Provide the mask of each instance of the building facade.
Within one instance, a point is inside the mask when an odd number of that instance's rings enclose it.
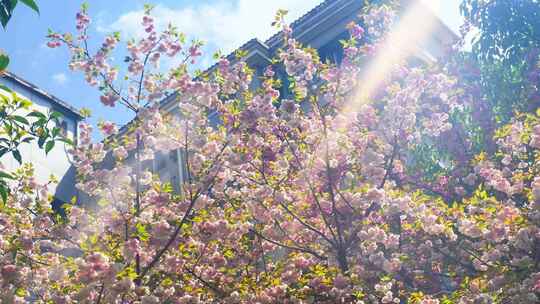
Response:
[[[75,169],[71,166],[70,158],[67,152],[69,146],[62,142],[57,142],[52,150],[47,155],[43,149],[39,149],[37,143],[35,141],[25,144],[21,144],[20,151],[24,162],[33,164],[36,178],[39,183],[44,183],[48,181],[51,175],[55,176],[58,180],[58,184],[52,185],[51,190],[55,197],[54,205],[60,205],[66,202],[70,202],[73,196],[77,194],[75,186]],[[63,115],[60,119],[60,127],[65,136],[75,143],[77,142],[77,129],[78,123],[84,118],[79,111],[64,101],[40,89],[36,86],[16,75],[6,71],[0,77],[0,84],[8,88],[14,92],[20,97],[31,101],[32,105],[30,110],[35,110],[45,113],[52,111],[58,112]],[[20,165],[10,154],[2,156],[2,165],[9,171],[17,169]],[[7,92],[0,89],[0,94],[8,96]]]
[[[326,0],[291,24],[293,37],[302,44],[316,49],[322,59],[339,64],[344,54],[340,41],[350,37],[346,26],[351,22],[361,23],[360,16],[364,7],[364,0]],[[22,147],[24,161],[34,163],[37,178],[41,182],[47,181],[51,174],[56,176],[60,181],[54,191],[57,202],[69,202],[78,192],[75,187],[76,174],[68,156],[66,144],[57,144],[48,155],[31,144]],[[36,110],[44,111],[52,110],[62,113],[67,136],[76,142],[77,134],[77,126],[82,117],[78,111],[63,101],[45,92],[28,82],[10,73],[6,73],[0,80],[0,84],[5,85],[23,97],[32,101]],[[431,24],[431,33],[426,39],[408,46],[413,48],[412,56],[407,60],[427,63],[435,61],[444,54],[446,48],[458,38],[449,28],[428,9],[424,7],[423,17],[425,22]],[[252,87],[258,87],[259,77],[277,54],[283,42],[282,34],[278,33],[264,41],[253,38],[226,57],[232,62],[236,61],[235,52],[241,49],[246,55],[243,59],[255,72]],[[178,193],[186,175],[183,156],[179,150],[166,153],[158,152],[153,160],[144,164],[144,168],[150,168],[165,182],[170,182]],[[163,111],[173,116],[180,116],[176,101],[177,96],[173,94],[164,99],[161,104]],[[2,163],[9,168],[16,168],[18,164],[15,159],[6,158]],[[418,4],[417,0],[403,0],[406,7]],[[113,165],[112,159],[105,160],[105,166]],[[78,200],[87,201],[88,197],[82,196]],[[216,66],[212,66],[206,72],[212,71]],[[287,92],[281,95],[286,97]],[[282,75],[284,80],[288,78]]]
[[[349,39],[349,33],[346,26],[351,22],[361,23],[360,16],[364,7],[364,1],[358,0],[326,0],[311,10],[291,24],[292,34],[294,38],[302,44],[316,49],[322,60],[327,60],[339,64],[343,55],[343,49],[339,40]],[[412,42],[407,47],[412,49],[412,56],[406,59],[414,64],[435,62],[439,58],[443,56],[447,47],[451,46],[459,37],[426,7],[416,0],[404,0],[404,9],[414,6],[423,20],[420,22],[431,25],[430,34],[424,39]],[[259,78],[276,55],[283,42],[282,33],[278,33],[264,41],[257,39],[251,39],[227,57],[230,62],[237,60],[235,55],[237,50],[242,50],[246,55],[243,59],[255,72],[252,86],[257,88]],[[182,154],[176,150],[169,153],[158,153],[152,164],[153,171],[159,175],[163,181],[169,181],[178,191],[186,173],[183,167]],[[177,96],[173,94],[162,100],[162,110],[174,116],[180,116],[176,101]],[[212,66],[206,72],[212,71],[216,66]],[[286,97],[287,92],[282,92],[282,97]],[[286,80],[287,76],[283,75],[282,79]],[[401,11],[402,15],[407,13]]]

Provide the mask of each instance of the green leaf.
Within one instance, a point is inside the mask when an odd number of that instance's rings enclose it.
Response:
[[[12,93],[13,91],[11,89],[4,85],[0,85],[0,89],[1,89],[9,93]]]
[[[47,138],[46,136],[41,136],[38,140],[38,144],[39,148],[42,148]]]
[[[55,145],[55,142],[54,141],[51,141],[47,142],[47,143],[45,147],[45,151],[47,155],[54,147]]]
[[[13,132],[13,126],[10,124],[5,124],[4,126],[4,130],[6,134],[12,134]]]
[[[53,119],[57,119],[63,117],[63,115],[59,112],[53,111],[50,115],[51,118]]]
[[[19,287],[18,289],[17,287],[15,294],[20,297],[25,297],[27,295],[27,291],[23,288]]]
[[[147,4],[145,4],[144,7],[145,14],[150,14],[150,13],[155,7],[155,5]]]
[[[248,51],[244,50],[240,50],[242,49],[238,50],[235,53],[236,58],[239,59],[247,57],[248,53]]]
[[[38,118],[47,119],[46,115],[38,111],[33,111],[26,116],[29,116]]]
[[[18,164],[22,164],[22,157],[19,151],[17,150],[13,150],[12,153],[13,157],[20,163]]]
[[[3,54],[0,54],[0,71],[2,71],[6,69],[10,61],[8,56]]]
[[[0,2],[0,22],[4,28],[5,29],[7,25],[7,24],[12,16],[12,13],[17,3],[17,0],[3,0],[1,1]]]
[[[11,175],[5,172],[0,171],[0,178],[9,179],[13,179],[15,178]]]
[[[0,185],[0,195],[4,204],[8,203],[7,202],[7,198],[9,190],[8,188],[3,185]]]
[[[51,136],[54,138],[58,136],[58,134],[60,134],[61,129],[57,127],[55,127],[52,129]]]
[[[39,14],[40,13],[39,8],[36,3],[32,0],[19,0],[23,3],[32,9],[37,13]]]
[[[86,1],[82,3],[81,8],[83,11],[83,12],[87,12],[89,8],[89,6],[88,1],[87,3]]]
[[[25,99],[19,99],[18,102],[20,103],[20,107],[25,108],[23,109],[28,109],[32,104],[33,103],[29,100]]]
[[[213,55],[213,59],[216,60],[220,59],[223,55],[221,51],[219,50],[217,50]]]
[[[84,107],[80,109],[80,111],[81,115],[85,118],[87,118],[91,116],[91,110],[87,108],[84,108]]]
[[[24,124],[29,125],[29,121],[25,118],[21,116],[17,115],[15,115],[11,116],[12,119],[16,121]]]
[[[149,239],[150,235],[147,231],[146,228],[146,226],[140,223],[137,223],[136,226],[136,235],[143,241],[145,241]]]

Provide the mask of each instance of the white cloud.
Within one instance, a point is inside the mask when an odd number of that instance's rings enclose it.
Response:
[[[243,0],[232,1],[222,0],[215,0],[211,3],[196,4],[180,8],[172,8],[161,4],[156,6],[152,12],[156,20],[158,28],[163,28],[170,23],[175,25],[190,38],[196,38],[204,41],[215,48],[219,48],[227,53],[235,49],[252,38],[266,39],[277,30],[271,26],[276,11],[281,8],[289,10],[287,20],[292,22],[323,1],[321,0],[279,0],[265,1]],[[121,31],[124,36],[139,37],[143,35],[141,24],[143,9],[125,12],[108,26],[103,26],[101,21],[97,29],[102,32],[111,31]]]
[[[67,74],[61,73],[57,73],[52,76],[52,78],[56,84],[63,85],[67,83],[68,79],[66,75]]]

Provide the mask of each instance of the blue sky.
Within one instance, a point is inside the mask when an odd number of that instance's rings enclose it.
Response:
[[[99,43],[107,31],[121,31],[124,36],[137,36],[143,5],[149,3],[156,5],[154,12],[156,19],[165,24],[171,21],[190,37],[202,39],[207,43],[205,48],[208,55],[202,62],[203,67],[211,64],[211,55],[219,46],[226,54],[253,37],[267,39],[274,31],[270,24],[277,9],[282,8],[290,10],[288,19],[292,21],[322,1],[320,0],[273,0],[269,1],[251,0],[145,0],[115,1],[93,0],[89,1],[92,20],[90,38]],[[0,29],[0,48],[9,54],[11,61],[9,68],[12,72],[57,96],[78,108],[87,107],[93,112],[92,124],[101,119],[109,120],[122,124],[131,118],[129,112],[120,108],[111,109],[100,105],[98,92],[87,85],[80,74],[72,72],[67,68],[68,54],[65,49],[50,49],[45,46],[48,27],[60,31],[72,31],[75,24],[74,17],[83,0],[48,1],[37,0],[41,12],[39,16],[23,5],[19,5],[6,31]],[[461,23],[458,8],[459,0],[424,0],[440,17],[449,27],[456,31]]]

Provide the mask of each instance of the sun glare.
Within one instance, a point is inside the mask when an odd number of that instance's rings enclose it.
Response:
[[[384,82],[391,73],[393,68],[398,64],[420,52],[422,46],[427,40],[433,32],[436,18],[422,2],[414,2],[405,12],[378,48],[378,52],[375,57],[366,67],[365,71],[362,75],[356,92],[347,105],[343,109],[342,114],[349,117],[342,121],[349,122],[353,121],[356,112],[375,92]]]

